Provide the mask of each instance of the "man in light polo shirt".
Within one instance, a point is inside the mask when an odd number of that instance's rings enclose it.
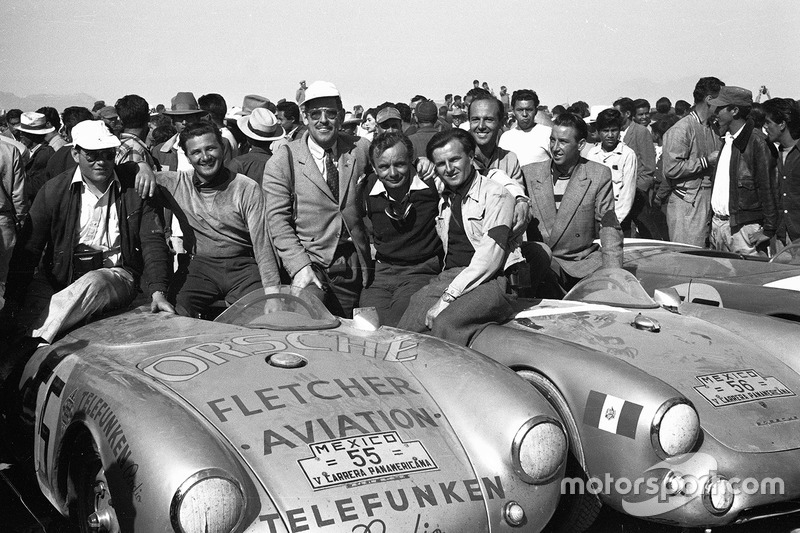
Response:
[[[748,118],[753,103],[751,91],[740,87],[722,86],[717,97],[708,102],[714,109],[723,143],[717,164],[711,197],[711,206],[713,213],[710,237],[711,246],[715,249],[749,255],[765,255],[769,240],[775,234],[777,226],[777,212],[774,189],[770,176],[770,154],[766,138]]]

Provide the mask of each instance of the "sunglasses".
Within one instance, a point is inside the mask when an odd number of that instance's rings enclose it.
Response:
[[[339,113],[339,109],[325,108],[315,108],[307,112],[307,115],[313,120],[319,120],[324,112],[326,120],[333,121],[338,117]]]
[[[110,161],[115,159],[116,154],[116,150],[114,149],[89,150],[81,149],[87,161],[91,163],[99,161]]]

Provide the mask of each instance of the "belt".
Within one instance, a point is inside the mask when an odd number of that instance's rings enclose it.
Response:
[[[727,221],[731,218],[730,217],[729,215],[720,215],[716,213],[714,213],[713,217],[719,220],[723,221]]]

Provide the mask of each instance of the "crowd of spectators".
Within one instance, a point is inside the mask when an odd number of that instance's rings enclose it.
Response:
[[[112,105],[5,111],[0,126],[0,305],[6,338],[37,344],[52,342],[59,333],[99,313],[127,306],[143,291],[154,311],[206,318],[215,301],[231,303],[250,291],[286,283],[315,293],[335,315],[350,317],[355,306],[375,306],[383,323],[433,333],[466,345],[478,324],[507,318],[515,294],[559,295],[599,267],[598,234],[600,222],[612,211],[626,235],[675,241],[744,254],[768,255],[800,239],[800,112],[796,100],[770,97],[765,86],[753,92],[706,76],[695,85],[690,102],[622,97],[605,107],[580,101],[548,108],[533,89],[494,90],[477,79],[465,96],[448,94],[439,103],[424,96],[346,111],[337,87],[329,82],[300,83],[294,101],[247,94],[240,107],[230,107],[222,95],[178,92],[168,105],[152,106],[139,95],[124,95]]]

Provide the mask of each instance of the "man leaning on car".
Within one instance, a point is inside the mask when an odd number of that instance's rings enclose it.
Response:
[[[135,180],[139,165],[132,162],[115,167],[114,160],[119,141],[101,121],[92,120],[78,123],[72,130],[73,145],[72,154],[79,166],[48,181],[37,195],[12,264],[13,287],[16,302],[25,301],[16,318],[27,334],[40,342],[52,342],[59,332],[72,326],[94,313],[113,310],[130,304],[136,295],[139,278],[144,274],[154,311],[175,312],[165,297],[170,271],[170,255],[164,239],[163,217],[149,201],[141,198],[136,189]],[[44,253],[43,265],[33,274]]]
[[[192,254],[185,280],[177,280],[176,307],[178,314],[195,317],[203,316],[215,301],[223,298],[230,304],[254,290],[276,286],[280,280],[267,222],[264,195],[258,183],[244,175],[229,171],[224,165],[224,142],[219,130],[212,122],[198,121],[187,125],[180,134],[178,143],[192,166],[192,171],[160,172],[156,174],[160,197],[180,221],[186,250]]]

